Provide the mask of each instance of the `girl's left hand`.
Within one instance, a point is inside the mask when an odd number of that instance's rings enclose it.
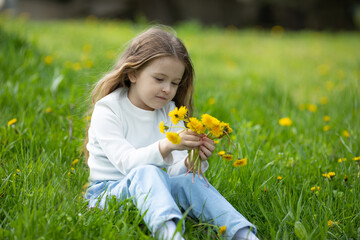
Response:
[[[204,137],[201,138],[202,144],[199,148],[199,155],[202,161],[206,161],[212,154],[215,148],[215,144],[214,141],[204,136]]]

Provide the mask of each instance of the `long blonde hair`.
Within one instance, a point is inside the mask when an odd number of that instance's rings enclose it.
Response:
[[[188,115],[191,116],[193,108],[194,74],[193,65],[187,50],[182,41],[173,34],[169,32],[170,28],[156,26],[150,28],[133,39],[130,44],[124,52],[111,71],[101,78],[96,84],[92,92],[92,106],[91,113],[97,101],[109,94],[118,88],[123,87],[130,87],[130,82],[128,75],[142,69],[146,64],[158,57],[172,56],[183,62],[185,69],[181,82],[173,99],[177,107],[186,106],[189,110]],[[88,143],[88,134],[84,143],[84,149],[87,160],[88,157],[88,152],[85,145]]]

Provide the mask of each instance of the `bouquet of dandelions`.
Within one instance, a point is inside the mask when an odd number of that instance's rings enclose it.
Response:
[[[176,107],[173,111],[169,112],[169,115],[173,124],[176,125],[181,121],[184,121],[185,126],[183,131],[188,130],[188,129],[201,135],[214,140],[226,137],[233,146],[237,149],[230,139],[229,134],[232,134],[232,129],[228,123],[222,122],[216,118],[208,114],[203,114],[200,121],[194,117],[188,118],[187,114],[188,110],[184,105],[179,108]],[[201,160],[199,154],[199,149],[188,150],[188,155],[187,159],[188,165],[188,170],[187,174],[192,171],[193,175],[193,183],[196,172],[197,172],[201,180],[202,176],[208,185],[208,183],[201,169]],[[164,125],[163,120],[159,125],[160,130],[161,134],[166,132],[166,138],[174,144],[179,144],[181,141],[180,132],[173,132],[167,131],[171,128],[182,128],[178,126],[170,126]],[[232,161],[233,159],[232,154],[226,154],[222,150],[223,154],[219,153],[223,158],[228,161]]]

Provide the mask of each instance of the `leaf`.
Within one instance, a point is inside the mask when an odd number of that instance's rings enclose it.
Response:
[[[55,75],[50,89],[52,93],[55,93],[57,91],[59,84],[63,81],[64,77],[61,73],[60,75],[57,70],[56,70],[55,74],[53,75]]]
[[[308,239],[308,234],[304,226],[300,221],[296,221],[294,226],[295,230],[295,233],[298,238],[302,240],[304,239]]]
[[[349,146],[345,143],[342,137],[340,137],[340,140],[341,142],[348,151],[349,153],[353,154],[353,152]]]

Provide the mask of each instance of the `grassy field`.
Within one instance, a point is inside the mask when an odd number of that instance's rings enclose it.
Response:
[[[206,112],[229,123],[234,131],[232,138],[240,150],[240,157],[247,157],[247,166],[235,167],[216,154],[210,158],[210,167],[206,174],[210,182],[247,218],[257,226],[259,239],[360,239],[360,86],[360,33],[300,32],[283,31],[281,27],[265,30],[203,27],[195,23],[184,23],[174,27],[191,54],[197,75],[195,98],[196,117]],[[108,211],[88,210],[82,196],[89,172],[84,160],[82,145],[88,120],[89,93],[93,84],[110,68],[129,40],[146,28],[146,24],[112,21],[100,21],[94,18],[75,21],[33,22],[20,17],[16,19],[3,15],[0,21],[0,239],[152,239],[140,216],[131,204],[112,202]],[[202,223],[186,221],[185,239],[213,239],[222,238],[212,231],[218,227]],[[232,149],[225,140],[217,145],[216,152]],[[288,117],[288,126],[279,125],[279,119]],[[119,215],[118,208],[124,206],[123,212]]]

